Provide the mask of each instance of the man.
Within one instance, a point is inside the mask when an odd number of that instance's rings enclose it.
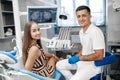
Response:
[[[66,79],[67,80],[88,80],[97,74],[101,72],[101,67],[99,67],[95,66],[95,65],[94,61],[98,60],[102,60],[104,56],[105,48],[104,36],[101,30],[97,27],[91,23],[91,15],[90,8],[86,6],[80,6],[76,9],[76,13],[77,19],[79,24],[82,28],[79,33],[80,37],[81,45],[82,46],[77,55],[70,57],[72,58],[62,60],[58,62],[56,66],[59,71],[63,74]],[[76,70],[76,73],[73,75],[70,70]]]

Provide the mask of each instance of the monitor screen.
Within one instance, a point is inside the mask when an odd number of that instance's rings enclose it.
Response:
[[[43,25],[54,24],[56,23],[57,11],[57,7],[55,6],[29,6],[27,7],[28,17],[28,21],[34,21],[38,23],[39,25]]]

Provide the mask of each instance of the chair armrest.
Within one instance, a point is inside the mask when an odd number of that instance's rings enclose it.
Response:
[[[15,71],[21,72],[21,73],[29,75],[39,80],[56,80],[54,79],[41,76],[29,71],[21,69],[15,69]]]
[[[8,51],[10,52],[6,51],[8,52],[4,51],[0,51],[0,56],[1,60],[3,60],[8,64],[12,64],[17,63],[17,60],[15,56],[14,56],[16,52],[17,51]]]
[[[55,73],[54,79],[56,80],[59,80],[61,76],[61,74],[56,68]]]
[[[26,70],[20,69],[16,69],[18,68],[14,69],[15,71],[20,72],[24,74],[26,74],[37,79],[38,80],[59,80],[59,79],[61,75],[61,74],[57,71],[56,72],[55,74],[56,74],[55,76],[53,79],[51,78],[41,76],[32,72]],[[56,73],[58,73],[60,74],[57,74]]]
[[[101,60],[100,60],[94,62],[96,66],[100,66],[104,65],[111,64],[116,60],[116,56],[112,53],[108,52],[104,53],[107,55]]]

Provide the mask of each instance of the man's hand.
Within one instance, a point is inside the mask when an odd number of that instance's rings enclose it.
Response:
[[[69,57],[68,61],[70,64],[74,64],[79,61],[80,61],[80,57],[78,56],[74,56],[70,58]]]

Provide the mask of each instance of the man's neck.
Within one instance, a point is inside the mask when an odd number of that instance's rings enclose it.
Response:
[[[85,33],[91,24],[91,23],[88,25],[83,27],[83,33]]]

